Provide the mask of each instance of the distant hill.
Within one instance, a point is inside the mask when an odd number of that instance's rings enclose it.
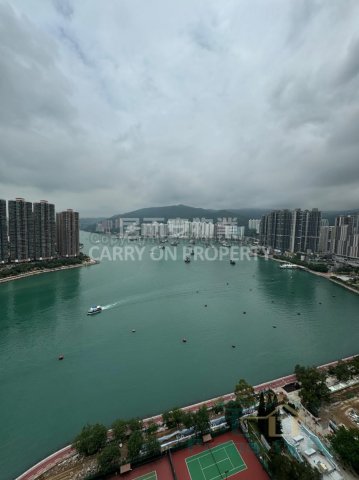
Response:
[[[114,220],[118,218],[139,218],[141,222],[145,219],[158,218],[163,219],[166,221],[171,218],[185,218],[191,220],[195,218],[203,218],[212,219],[216,222],[218,218],[228,217],[237,218],[239,226],[240,225],[248,226],[248,220],[252,218],[259,218],[269,210],[261,209],[222,209],[218,210],[214,209],[206,209],[178,204],[180,205],[175,205],[159,207],[149,207],[115,215],[108,219]],[[83,226],[83,230],[94,231],[98,220],[92,223],[88,222]]]
[[[101,221],[105,219],[107,217],[100,217],[82,218],[80,215],[80,230],[87,230],[88,227],[91,227]]]
[[[139,209],[121,214],[116,214],[108,219],[114,220],[118,218],[139,218],[141,222],[145,219],[157,218],[162,219],[166,222],[169,218],[185,218],[191,220],[195,218],[203,218],[212,219],[216,222],[218,218],[236,217],[238,221],[238,225],[248,226],[248,219],[259,219],[263,215],[273,210],[273,209],[246,208],[242,209],[206,209],[179,204],[175,205],[159,207],[151,207]],[[335,217],[339,215],[352,214],[358,214],[359,210],[350,210],[346,211],[332,211],[322,212],[322,218],[328,219],[330,225],[334,225]],[[80,228],[89,231],[95,231],[96,223],[105,219],[104,216],[99,218],[80,218]]]
[[[122,214],[114,215],[111,219],[127,217],[140,218],[140,219],[158,217],[167,220],[170,218],[186,218],[191,220],[194,218],[203,218],[216,219],[219,217],[229,217],[233,216],[233,211],[229,210],[219,210],[198,208],[179,204],[180,205],[175,205],[160,207],[152,207],[140,209]]]

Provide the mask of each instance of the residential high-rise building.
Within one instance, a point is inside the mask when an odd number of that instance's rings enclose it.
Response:
[[[339,256],[349,257],[354,258],[359,258],[359,249],[358,245],[359,237],[359,215],[345,215],[336,217],[335,222],[335,227],[334,236],[335,234],[333,253]]]
[[[320,227],[320,232],[318,246],[318,252],[324,254],[328,254],[333,253],[335,240],[335,227],[333,226],[326,225]]]
[[[307,210],[303,211],[302,226],[302,239],[300,251],[305,252],[317,252],[318,248],[319,236],[321,221],[321,212],[317,208],[313,208],[311,211]]]
[[[251,230],[255,230],[258,235],[260,232],[260,224],[261,220],[259,219],[250,219],[248,222],[248,229]]]
[[[60,256],[65,257],[71,257],[78,256],[80,252],[79,243],[79,216],[78,212],[74,212],[71,208],[67,210],[56,214],[57,247],[57,251]]]
[[[55,207],[53,204],[49,204],[46,200],[42,200],[38,203],[33,203],[34,227],[34,257],[38,260],[50,259],[56,256],[56,237],[55,214]]]
[[[287,251],[294,252],[316,252],[318,248],[321,213],[318,209],[306,210],[296,209],[292,211],[288,210],[277,210],[263,216],[260,225],[260,240],[262,245],[283,252]]]
[[[27,202],[22,198],[17,198],[14,200],[9,200],[8,204],[9,222],[10,257],[11,262],[24,262],[33,260],[34,256],[34,232],[33,219],[32,204],[31,202]]]
[[[0,199],[0,263],[4,263],[8,261],[8,234],[7,225],[6,204],[6,200],[4,200]]]
[[[145,238],[162,238],[167,236],[167,225],[161,222],[157,222],[155,221],[151,223],[142,223],[141,226],[141,236]]]
[[[177,237],[188,238],[190,235],[190,222],[188,219],[176,218],[174,219],[168,219],[167,225],[168,227],[168,233],[170,236]]]
[[[238,223],[237,218],[233,218],[229,217],[228,218],[222,217],[224,218],[219,218],[216,224],[215,223],[215,228],[214,232],[215,236],[218,240],[229,238],[233,235],[236,234],[237,236],[237,230],[233,227],[237,227]]]

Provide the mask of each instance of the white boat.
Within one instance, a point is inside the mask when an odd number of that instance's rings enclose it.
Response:
[[[279,268],[284,269],[294,269],[298,268],[298,265],[289,263],[285,263],[279,266],[281,267]]]
[[[102,312],[102,307],[100,306],[93,306],[92,308],[91,306],[87,313],[87,315],[92,315],[97,314]]]

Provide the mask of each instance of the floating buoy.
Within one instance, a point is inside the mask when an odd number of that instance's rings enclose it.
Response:
[[[299,312],[297,312],[297,315],[301,315],[301,313]]]
[[[322,302],[319,302],[319,304],[322,304]]]
[[[137,331],[134,329],[132,329],[132,333],[135,333]]]
[[[246,314],[246,311],[243,311],[243,314]]]
[[[236,346],[234,345],[232,345],[232,348],[236,348]]]
[[[207,304],[205,304],[204,307],[207,307]]]
[[[58,360],[63,360],[64,359],[64,355],[59,355]]]
[[[197,290],[196,293],[199,293],[199,290]]]
[[[229,285],[228,281],[227,284],[228,285]]]
[[[184,337],[182,340],[183,343],[186,343],[187,341],[186,337],[185,339]]]
[[[277,328],[277,326],[276,325],[272,325],[273,328]]]

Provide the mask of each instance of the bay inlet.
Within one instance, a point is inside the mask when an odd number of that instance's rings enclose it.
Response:
[[[176,261],[154,260],[150,253],[152,245],[146,245],[141,261],[109,261],[105,259],[98,265],[40,275],[0,285],[0,411],[2,427],[0,431],[0,478],[11,479],[48,454],[68,443],[86,422],[102,422],[109,425],[116,417],[151,416],[171,407],[186,405],[232,391],[237,380],[242,377],[254,384],[291,373],[296,364],[320,364],[357,353],[359,326],[358,318],[359,296],[324,279],[299,270],[283,271],[276,262],[259,259],[242,260],[231,266],[228,260],[194,261],[186,265],[180,256]],[[87,309],[94,304],[105,306],[103,312],[94,316],[86,316]],[[81,233],[86,252],[90,247],[88,234]],[[64,355],[63,362],[57,361],[60,354]]]

